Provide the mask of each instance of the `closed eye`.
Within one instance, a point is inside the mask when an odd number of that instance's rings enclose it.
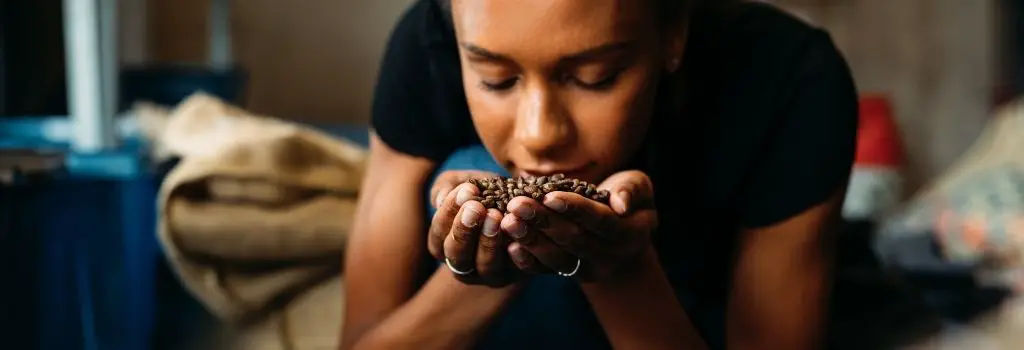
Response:
[[[614,85],[621,73],[617,72],[616,73],[610,74],[599,80],[595,82],[589,82],[576,78],[571,78],[571,81],[576,85],[584,89],[598,91],[605,90],[609,88]]]
[[[483,90],[490,91],[502,91],[507,90],[515,86],[519,79],[518,77],[504,80],[499,82],[495,82],[481,81],[480,86]]]

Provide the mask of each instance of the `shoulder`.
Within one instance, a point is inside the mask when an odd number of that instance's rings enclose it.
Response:
[[[816,35],[825,34],[822,30],[771,4],[758,1],[735,1],[698,7],[694,14],[691,27],[693,39],[702,44],[712,41],[717,43],[716,48],[723,50],[735,50],[736,52],[764,50],[766,52],[785,53],[797,50]]]
[[[776,85],[792,79],[809,64],[817,64],[821,61],[831,64],[833,69],[845,70],[845,62],[827,32],[800,19],[771,4],[752,1],[741,1],[700,7],[696,12],[691,27],[689,49],[692,54],[693,64],[703,71],[716,72],[719,80],[727,83],[758,84],[769,84]]]
[[[687,87],[687,113],[679,120],[682,126],[698,124],[702,134],[695,139],[709,153],[705,155],[709,195],[722,202],[732,201],[744,226],[758,227],[784,219],[822,201],[845,181],[853,157],[857,125],[857,91],[845,60],[826,32],[766,3],[743,2],[705,7],[697,11],[692,25],[685,75]]]
[[[699,102],[694,107],[722,123],[734,124],[741,123],[750,129],[760,129],[766,137],[769,129],[777,129],[775,124],[794,117],[802,103],[808,102],[809,90],[829,90],[848,99],[834,102],[833,107],[844,109],[847,117],[856,112],[855,98],[856,94],[852,76],[845,60],[826,31],[813,26],[770,4],[758,2],[730,2],[725,4],[702,7],[695,13],[689,40],[684,75],[691,95],[688,100]]]
[[[446,13],[437,0],[416,0],[401,16],[390,35],[378,73],[371,110],[371,126],[384,143],[400,152],[440,162],[454,149],[464,144],[474,142],[476,135],[471,123],[462,90],[458,55],[453,29]]]

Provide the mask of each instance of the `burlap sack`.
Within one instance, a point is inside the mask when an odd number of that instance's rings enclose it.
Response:
[[[363,176],[366,151],[360,146],[301,126],[252,114],[204,94],[198,94],[185,101],[162,119],[153,116],[160,109],[150,109],[147,129],[161,155],[181,157],[181,161],[162,182],[159,200],[159,241],[172,268],[185,287],[211,312],[237,331],[238,347],[246,349],[323,349],[337,346],[343,308],[343,283],[340,273],[344,250],[355,209],[356,195]]]

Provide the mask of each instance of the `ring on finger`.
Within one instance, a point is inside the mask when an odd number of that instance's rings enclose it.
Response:
[[[571,272],[566,273],[558,271],[556,271],[558,275],[562,276],[563,277],[572,277],[578,273],[580,269],[582,260],[578,258],[575,266],[572,270]]]
[[[450,259],[447,257],[445,257],[445,263],[447,267],[449,270],[457,275],[464,276],[469,275],[475,272],[475,268],[471,268],[465,271],[459,270],[452,264]]]

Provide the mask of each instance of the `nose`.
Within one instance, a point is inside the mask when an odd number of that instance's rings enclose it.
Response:
[[[527,89],[525,96],[518,108],[514,136],[515,140],[530,153],[536,156],[543,156],[550,155],[561,147],[574,142],[575,129],[571,115],[567,112],[559,98],[549,87],[542,84],[536,84]]]

